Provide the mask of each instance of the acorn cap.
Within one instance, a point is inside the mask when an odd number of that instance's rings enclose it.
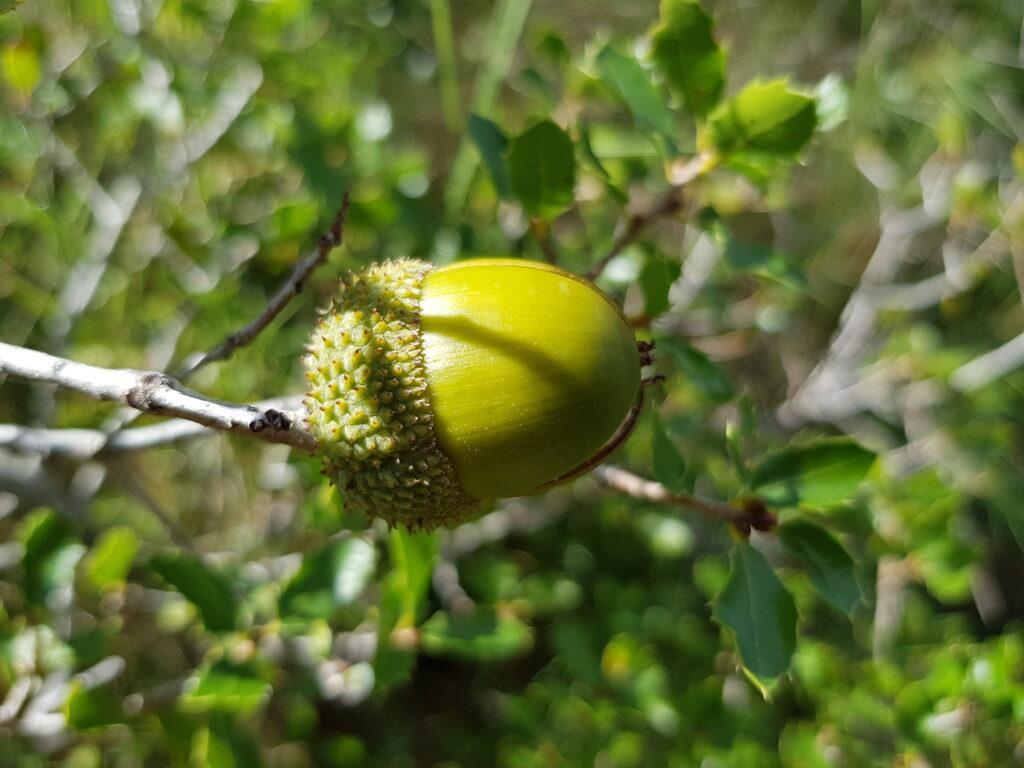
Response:
[[[305,401],[308,428],[317,440],[325,472],[338,485],[348,508],[414,528],[431,528],[467,520],[488,499],[533,494],[588,469],[627,436],[640,394],[640,361],[633,332],[615,303],[588,281],[547,264],[516,259],[488,258],[464,261],[442,268],[411,259],[386,262],[343,277],[337,297],[314,331],[305,361],[309,388]]]

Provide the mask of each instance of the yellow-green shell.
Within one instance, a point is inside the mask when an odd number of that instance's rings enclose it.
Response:
[[[318,441],[326,472],[335,480],[348,506],[395,523],[428,528],[464,520],[485,500],[533,493],[580,467],[603,448],[629,414],[640,392],[640,364],[632,331],[616,305],[589,282],[551,266],[517,259],[474,259],[438,269],[414,260],[390,261],[344,278],[336,300],[314,332],[307,359],[307,424]]]

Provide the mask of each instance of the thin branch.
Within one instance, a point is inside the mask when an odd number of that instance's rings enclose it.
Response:
[[[215,429],[254,436],[267,442],[283,444],[311,453],[315,447],[315,440],[287,415],[275,409],[261,409],[252,405],[240,405],[213,400],[185,388],[175,379],[162,373],[129,369],[108,369],[71,361],[21,347],[0,343],[0,372],[34,381],[57,384],[97,400],[121,402],[143,412],[160,416],[181,418]]]
[[[530,229],[531,233],[537,242],[547,262],[551,264],[557,264],[559,261],[558,252],[554,243],[552,235],[552,226],[550,222],[540,219],[535,218],[530,220]]]
[[[239,348],[248,345],[278,316],[294,297],[301,293],[306,282],[312,273],[326,261],[332,250],[342,242],[344,227],[350,207],[350,195],[346,193],[330,229],[319,238],[315,252],[297,264],[286,282],[258,316],[239,330],[229,335],[217,346],[205,353],[199,353],[188,360],[175,375],[180,379],[186,378],[209,363],[229,358]]]
[[[974,359],[958,368],[950,375],[949,382],[953,389],[963,392],[976,390],[1024,365],[1024,334],[1020,334],[997,348]]]
[[[619,228],[619,233],[609,248],[586,274],[587,279],[596,280],[612,260],[639,237],[642,232],[653,222],[678,212],[683,206],[683,190],[686,185],[712,168],[716,162],[710,157],[702,154],[696,156],[679,169],[670,186],[649,210],[630,215]]]
[[[37,428],[13,424],[0,424],[0,446],[45,457],[54,456],[83,461],[99,456],[123,454],[172,444],[195,438],[214,434],[214,430],[195,422],[182,419],[170,419],[159,423],[111,432],[101,429],[77,428]],[[301,398],[297,396],[287,396],[256,402],[251,405],[261,411],[277,410],[293,421],[300,419]]]
[[[674,493],[660,483],[647,479],[614,465],[603,465],[594,469],[593,476],[608,488],[635,498],[656,503],[670,504],[689,508],[711,519],[732,524],[742,529],[752,525],[759,530],[763,527],[774,527],[754,524],[754,509],[742,509],[727,503],[688,494]]]

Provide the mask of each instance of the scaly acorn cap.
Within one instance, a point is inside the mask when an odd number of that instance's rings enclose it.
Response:
[[[640,397],[640,361],[633,332],[616,304],[590,282],[552,266],[518,259],[486,258],[465,261],[439,268],[412,258],[386,262],[344,276],[333,303],[313,332],[305,362],[309,387],[305,401],[308,428],[317,441],[326,474],[337,484],[348,508],[416,529],[456,524],[474,515],[486,500],[536,493],[588,470],[629,434]]]

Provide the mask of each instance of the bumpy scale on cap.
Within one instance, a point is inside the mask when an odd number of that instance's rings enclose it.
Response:
[[[318,441],[326,472],[343,492],[347,507],[414,528],[430,528],[463,518],[480,503],[464,494],[451,463],[437,445],[428,397],[421,342],[419,310],[423,280],[431,266],[422,262],[410,259],[384,263],[344,277],[333,305],[323,314],[305,358],[309,388],[305,402],[308,429]]]

